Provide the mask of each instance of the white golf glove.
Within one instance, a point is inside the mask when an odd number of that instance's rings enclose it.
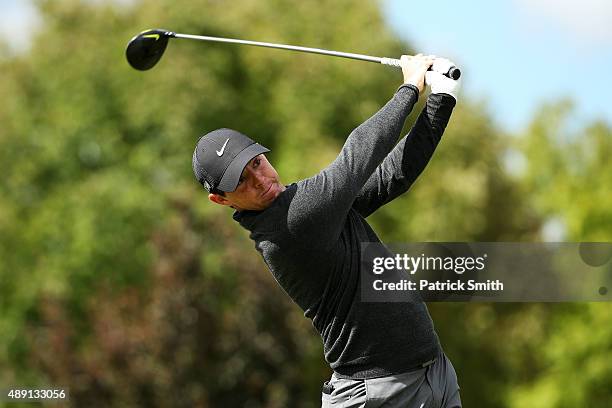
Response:
[[[436,58],[431,71],[426,71],[425,80],[426,85],[431,86],[431,93],[443,93],[452,95],[457,102],[461,84],[461,78],[455,80],[444,75],[440,72],[448,72],[449,68],[455,65],[455,64],[447,59],[441,58]]]

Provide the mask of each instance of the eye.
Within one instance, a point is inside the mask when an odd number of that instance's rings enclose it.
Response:
[[[238,183],[238,185],[241,185],[243,183],[244,179],[244,177],[240,177]]]
[[[255,158],[255,160],[253,162],[253,167],[255,167],[259,166],[261,159],[259,158]]]

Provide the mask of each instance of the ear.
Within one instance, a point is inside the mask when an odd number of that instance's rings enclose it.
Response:
[[[221,205],[231,206],[231,202],[224,197],[220,195],[216,194],[209,194],[208,197],[211,202]]]

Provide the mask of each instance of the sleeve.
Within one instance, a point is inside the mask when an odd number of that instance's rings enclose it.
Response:
[[[414,86],[405,84],[400,87],[389,102],[375,114],[351,132],[337,158],[327,167],[314,176],[297,183],[297,190],[288,210],[287,219],[288,227],[292,234],[306,240],[311,245],[317,245],[326,248],[338,240],[348,214],[356,197],[372,173],[394,146],[398,139],[405,120],[418,99],[418,89]]]
[[[431,94],[427,100],[426,105],[409,133],[399,142],[393,150],[374,171],[362,188],[354,202],[353,207],[365,218],[382,206],[408,190],[424,169],[430,160],[440,140],[449,120],[456,102],[453,97],[445,94]]]

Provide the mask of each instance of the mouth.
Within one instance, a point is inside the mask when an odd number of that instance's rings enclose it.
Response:
[[[263,192],[261,196],[262,198],[266,198],[266,197],[271,190],[273,185],[273,183],[271,183],[267,189]]]

